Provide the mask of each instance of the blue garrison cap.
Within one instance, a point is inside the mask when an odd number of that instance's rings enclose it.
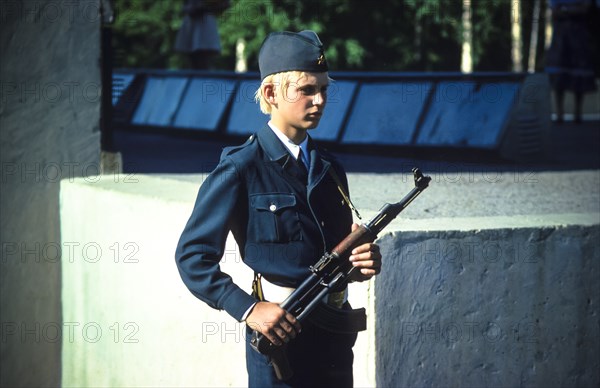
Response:
[[[260,50],[258,59],[261,78],[262,81],[266,76],[280,72],[291,71],[303,71],[319,73],[328,71],[328,65],[324,55],[323,45],[315,31],[305,30],[297,33],[285,31],[270,33],[264,41]]]

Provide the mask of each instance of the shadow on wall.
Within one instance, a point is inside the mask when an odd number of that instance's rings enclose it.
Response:
[[[33,13],[29,13],[16,2],[3,2],[2,7],[10,17],[3,17],[0,43],[2,78],[2,105],[0,117],[1,197],[0,237],[2,249],[0,292],[2,328],[0,386],[61,386],[61,337],[63,333],[61,306],[61,255],[67,248],[61,241],[59,210],[61,180],[100,172],[100,147],[100,20],[89,18],[84,9],[98,9],[97,5],[84,1],[71,4],[68,10],[48,1],[40,1],[27,5]],[[77,61],[71,60],[73,52],[77,52]],[[44,10],[59,11],[50,16]]]

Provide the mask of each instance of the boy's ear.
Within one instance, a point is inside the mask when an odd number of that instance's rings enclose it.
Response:
[[[275,95],[276,97],[275,85],[271,84],[266,84],[262,86],[263,88],[263,96],[268,103],[271,104],[275,104]]]

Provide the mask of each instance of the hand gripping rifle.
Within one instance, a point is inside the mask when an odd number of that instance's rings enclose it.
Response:
[[[424,176],[418,168],[412,168],[415,186],[400,202],[393,204],[385,204],[378,214],[367,224],[363,224],[351,233],[330,252],[325,254],[315,265],[310,267],[311,274],[304,281],[292,294],[281,303],[280,307],[295,316],[298,321],[302,322],[313,311],[324,306],[323,299],[332,291],[344,289],[349,282],[354,268],[348,259],[353,249],[365,243],[373,242],[381,231],[423,191],[427,188],[431,179],[429,176]],[[269,356],[277,376],[281,380],[287,380],[293,375],[285,353],[285,345],[276,346],[258,331],[254,331],[251,341],[251,346],[258,352]],[[362,330],[367,326],[364,321],[355,332]]]

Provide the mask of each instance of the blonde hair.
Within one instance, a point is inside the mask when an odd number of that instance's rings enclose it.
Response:
[[[270,104],[266,100],[263,94],[263,85],[273,85],[274,89],[279,92],[286,98],[286,94],[287,88],[293,80],[295,82],[307,76],[307,73],[302,71],[288,71],[273,74],[266,76],[256,92],[254,97],[256,102],[258,102],[260,107],[261,112],[268,115],[271,114],[272,108]]]

